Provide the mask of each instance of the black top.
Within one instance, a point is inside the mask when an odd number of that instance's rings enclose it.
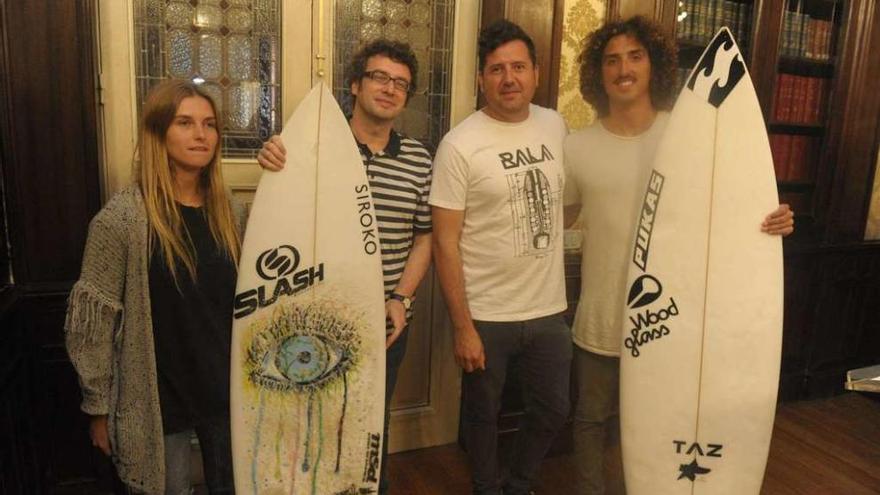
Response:
[[[236,271],[233,262],[222,254],[213,240],[203,209],[178,205],[196,251],[197,279],[195,284],[183,265],[179,264],[177,269],[179,290],[166,266],[157,242],[153,249],[149,271],[150,295],[159,392],[164,434],[172,434],[192,428],[202,419],[224,417],[229,415],[229,381],[232,309],[236,278]]]

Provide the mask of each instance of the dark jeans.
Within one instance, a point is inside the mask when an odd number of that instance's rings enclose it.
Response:
[[[231,454],[230,421],[228,417],[202,421],[193,428],[198,439],[201,451],[205,481],[210,495],[234,493],[234,489]],[[190,459],[192,430],[180,432],[164,436],[165,452],[166,494],[174,495],[191,493]]]
[[[578,391],[578,401],[575,407],[573,427],[575,470],[576,475],[575,486],[577,495],[621,495],[625,493],[620,444],[619,415],[619,380],[620,358],[598,355],[574,345],[573,367]],[[609,476],[606,480],[606,472]]]
[[[525,414],[517,440],[517,446],[513,455],[509,479],[503,483],[504,495],[527,494],[543,458],[569,413],[569,387],[572,350],[570,330],[560,314],[519,322],[474,322],[484,346],[487,369],[464,374],[462,385],[463,413],[462,417],[466,448],[471,468],[474,495],[499,495],[501,491],[497,454],[497,424],[508,363],[511,358],[517,357],[520,363]]]
[[[398,338],[386,352],[386,374],[383,447],[380,472],[379,495],[387,495],[389,488],[389,482],[387,474],[388,441],[389,437],[390,405],[392,397],[396,384],[398,372],[405,355],[409,329],[408,327],[403,330]]]

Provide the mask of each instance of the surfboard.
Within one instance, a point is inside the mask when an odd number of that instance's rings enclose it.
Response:
[[[231,363],[231,410],[233,458],[236,493],[243,494],[347,495],[375,493],[377,489],[383,437],[385,332],[384,303],[378,231],[368,181],[348,123],[324,83],[314,87],[282,129],[281,137],[287,150],[287,164],[281,172],[263,172],[250,213],[241,255],[234,306]]]
[[[739,50],[727,28],[722,28],[705,50],[677,100],[660,143],[640,211],[628,274],[628,293],[621,353],[621,436],[626,487],[629,495],[698,494],[759,494],[770,444],[778,388],[783,305],[782,246],[780,238],[760,232],[762,218],[779,205],[767,133],[752,83]]]

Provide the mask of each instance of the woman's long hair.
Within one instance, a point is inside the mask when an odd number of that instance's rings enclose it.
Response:
[[[150,249],[158,242],[163,259],[175,282],[178,286],[178,263],[182,264],[192,279],[196,280],[196,254],[193,244],[175,200],[175,171],[169,159],[166,144],[166,134],[174,119],[181,101],[188,97],[201,97],[209,102],[216,118],[220,121],[216,106],[212,98],[197,85],[185,80],[166,80],[156,85],[149,93],[144,104],[138,148],[139,158],[134,176],[144,200],[150,231],[149,241]],[[218,248],[237,266],[240,252],[240,237],[229,202],[229,196],[224,185],[220,163],[220,125],[217,129],[218,138],[213,158],[201,174],[199,186],[203,194],[204,201],[203,206],[212,236]]]

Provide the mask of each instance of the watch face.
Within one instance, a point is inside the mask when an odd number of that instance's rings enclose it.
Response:
[[[391,299],[397,300],[401,302],[406,310],[410,309],[412,305],[412,299],[408,297],[393,292],[390,296]]]

